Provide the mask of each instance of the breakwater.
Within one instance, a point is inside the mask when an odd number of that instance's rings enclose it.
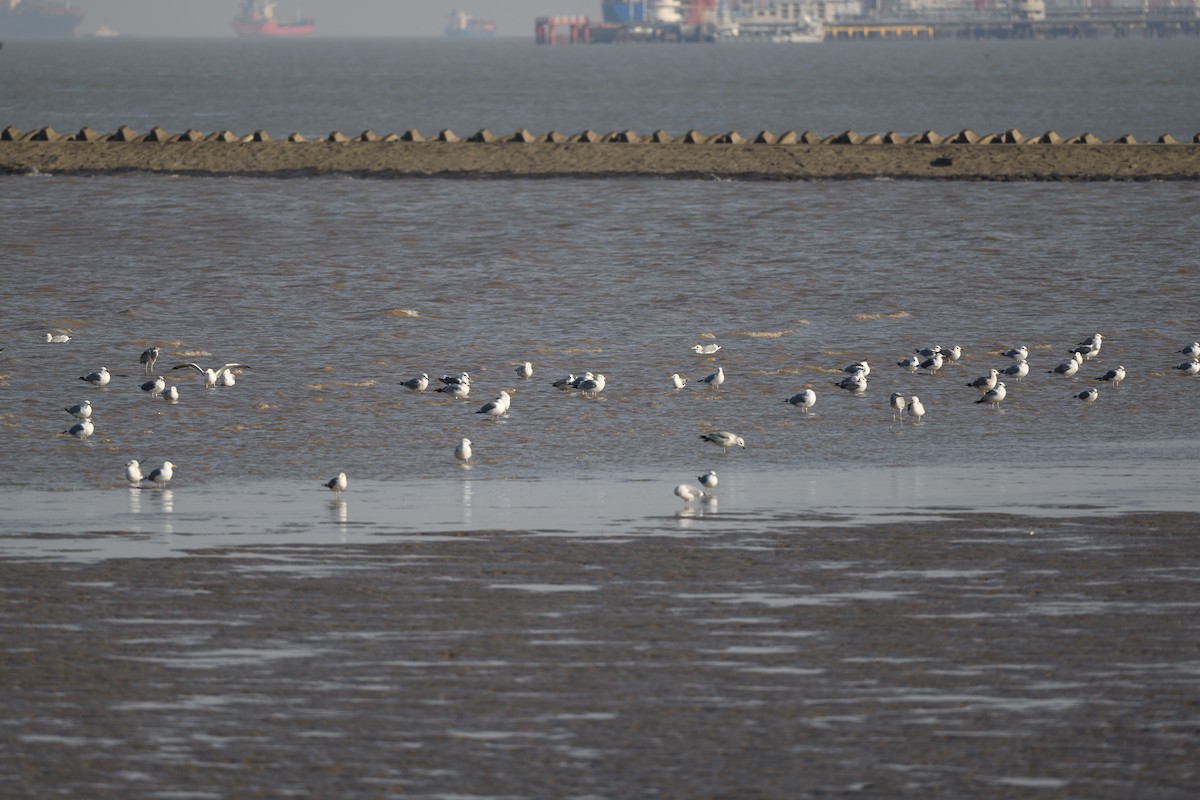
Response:
[[[1088,133],[1066,136],[1051,131],[1029,137],[1014,129],[979,135],[967,129],[945,136],[929,130],[919,134],[841,132],[821,135],[813,132],[703,133],[693,130],[677,136],[660,130],[644,136],[633,131],[534,134],[524,129],[500,136],[484,129],[463,137],[447,129],[428,137],[415,130],[381,135],[369,130],[352,136],[337,132],[316,140],[293,134],[278,140],[262,130],[243,135],[224,130],[206,134],[192,129],[176,135],[157,127],[142,135],[125,126],[106,134],[87,128],[66,136],[48,127],[25,132],[9,127],[0,132],[0,173],[96,174],[132,171],[200,175],[297,176],[344,174],[383,178],[430,177],[636,177],[790,180],[875,178],[981,180],[1200,180],[1200,133],[1183,142],[1166,134],[1149,143],[1127,136],[1105,142]]]

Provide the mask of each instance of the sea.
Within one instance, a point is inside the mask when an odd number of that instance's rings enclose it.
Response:
[[[694,541],[714,558],[818,526],[853,534],[991,513],[1024,520],[977,535],[1026,537],[1045,522],[1200,512],[1195,424],[1200,377],[1185,375],[1183,347],[1199,339],[1200,186],[1193,182],[1059,182],[821,181],[269,178],[43,174],[0,176],[0,562],[85,568],[131,561],[290,552],[287,569],[319,576],[340,548],[537,535],[555,557],[524,589],[554,592],[556,560],[597,542]],[[655,131],[1002,132],[1190,139],[1200,132],[1200,47],[1193,38],[1108,40],[884,42],[778,46],[631,45],[538,47],[530,41],[322,40],[288,42],[128,40],[5,42],[0,54],[0,126],[149,130],[324,135],[363,132]],[[1005,377],[1008,397],[993,408],[969,382],[1017,363],[1003,352],[1027,346],[1029,375]],[[798,591],[789,572],[769,581],[747,574],[722,586],[728,596]],[[167,488],[125,481],[128,460],[178,465]],[[139,353],[160,347],[156,372],[181,394],[174,404],[146,391]],[[1087,773],[1081,765],[1063,778],[1007,772],[1007,788],[1061,790]],[[898,362],[934,344],[963,354],[937,371],[903,369]],[[1101,333],[1104,346],[1069,378],[1051,372],[1084,338]],[[1195,587],[1195,549],[1184,539],[1170,558],[1180,587]],[[709,497],[684,504],[673,491],[714,469],[720,481]],[[64,407],[91,400],[95,434],[77,441]],[[194,368],[239,364],[234,387],[207,388]],[[412,796],[466,796],[466,786],[425,776]],[[838,388],[847,366],[866,360],[871,369],[865,393]],[[604,374],[600,394],[555,388],[560,377]],[[890,395],[919,396],[927,413],[919,421],[890,409]],[[446,582],[466,579],[450,556],[420,566]],[[746,445],[726,452],[701,438],[711,431],[734,431]],[[473,382],[462,400],[434,389],[465,370]],[[477,412],[505,390],[512,408],[498,419]],[[570,796],[622,796],[597,778]],[[807,387],[818,396],[809,414],[785,401]],[[79,379],[103,365],[114,377],[101,389]],[[914,565],[877,554],[878,575]],[[1181,670],[1196,657],[1180,650],[1159,657]],[[949,782],[922,782],[921,796],[945,796]],[[931,572],[922,591],[963,581]],[[350,486],[338,495],[323,484],[342,471]],[[466,465],[452,455],[466,437],[475,455]],[[728,657],[754,662],[769,652],[750,647]],[[1019,712],[1046,721],[1055,705]],[[426,373],[426,392],[401,385]],[[1120,365],[1127,375],[1119,384],[1102,378]],[[685,617],[716,613],[701,601]],[[701,381],[721,368],[720,387]]]

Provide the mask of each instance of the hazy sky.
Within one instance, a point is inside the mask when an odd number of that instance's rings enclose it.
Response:
[[[601,0],[279,0],[276,16],[287,21],[297,12],[317,20],[316,36],[379,36],[384,37],[441,36],[449,14],[456,9],[497,22],[500,36],[533,36],[533,19],[541,15],[582,15],[600,19]],[[150,36],[233,37],[230,23],[240,7],[240,0],[72,0],[72,4],[86,11],[87,16],[77,32],[87,36],[103,24],[125,35]]]

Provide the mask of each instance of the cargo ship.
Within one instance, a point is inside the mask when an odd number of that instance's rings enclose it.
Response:
[[[275,38],[280,37],[301,37],[310,35],[315,27],[315,21],[311,19],[299,18],[292,21],[280,21],[275,18],[275,8],[277,4],[274,0],[245,0],[242,4],[241,13],[232,22],[233,29],[239,37]]]
[[[603,0],[602,5],[603,22],[610,24],[628,24],[645,20],[645,0],[632,1],[634,0]]]
[[[497,28],[495,22],[475,18],[469,14],[455,10],[451,13],[449,22],[445,29],[445,34],[450,37],[463,38],[484,38],[496,36]]]
[[[0,39],[70,38],[84,18],[84,11],[75,8],[66,2],[50,2],[46,0],[0,0]]]

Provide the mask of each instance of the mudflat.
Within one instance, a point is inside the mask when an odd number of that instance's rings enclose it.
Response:
[[[1066,508],[1054,519],[965,514],[945,521],[732,532],[701,520],[677,533],[581,537],[562,532],[387,536],[366,544],[280,545],[197,551],[189,557],[98,561],[6,560],[0,637],[0,768],[8,797],[366,797],[613,798],[986,797],[1191,798],[1200,782],[1197,610],[1200,596],[1194,513],[1073,518]]]
[[[1134,180],[1200,180],[1200,144],[1165,143],[996,143],[804,144],[581,141],[275,141],[34,141],[0,141],[0,173],[106,174],[136,171],[185,175],[307,176],[340,174],[376,178],[441,177],[483,178],[638,177],[690,179],[795,180],[888,178],[993,181]]]

